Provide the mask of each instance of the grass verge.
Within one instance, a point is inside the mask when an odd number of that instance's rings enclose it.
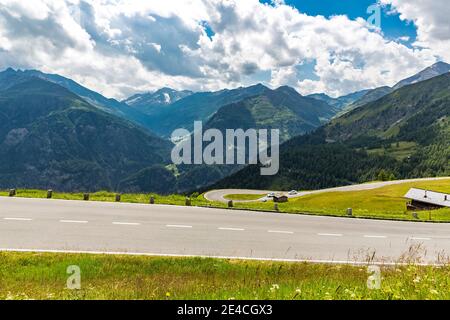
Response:
[[[381,290],[371,290],[367,288],[368,272],[367,267],[343,265],[326,265],[303,263],[293,263],[242,261],[192,258],[171,258],[68,254],[16,253],[0,253],[0,299],[81,299],[85,300],[112,299],[138,300],[187,299],[217,300],[238,299],[252,300],[261,299],[285,299],[289,300],[320,299],[450,299],[450,267],[431,267],[411,266],[382,267],[381,272]],[[66,284],[68,279],[67,268],[74,265],[81,269],[81,290],[68,290]]]
[[[228,200],[241,201],[251,201],[258,200],[265,196],[266,194],[231,194],[224,197],[224,198]]]

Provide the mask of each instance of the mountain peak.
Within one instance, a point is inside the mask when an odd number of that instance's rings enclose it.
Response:
[[[296,90],[293,88],[289,86],[285,85],[286,86],[281,86],[274,91],[280,92],[299,95],[301,94]]]
[[[269,89],[269,88],[261,83],[257,83],[257,84],[247,87],[248,88],[242,87],[242,89],[254,89],[265,90]]]
[[[447,63],[442,61],[439,61],[431,66],[430,68],[439,72],[440,72],[444,73],[449,72],[450,68],[450,64]]]
[[[15,75],[16,71],[17,70],[12,69],[14,68],[8,67],[7,69],[0,73],[12,73],[10,74],[14,73]]]
[[[392,88],[396,90],[408,85],[414,84],[423,81],[428,80],[437,76],[450,72],[450,64],[440,61],[414,75],[413,76],[401,81]]]

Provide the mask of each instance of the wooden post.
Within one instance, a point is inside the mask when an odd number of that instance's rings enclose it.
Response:
[[[275,203],[274,206],[274,210],[278,212],[279,212],[279,207],[278,203]]]
[[[155,204],[155,199],[152,195],[150,198],[150,204]]]
[[[116,202],[121,202],[121,194],[116,194],[115,199]]]
[[[352,217],[353,215],[353,209],[352,208],[348,208],[347,211],[347,216]]]
[[[9,193],[9,197],[13,197],[16,196],[16,189],[10,189]]]
[[[53,190],[49,189],[47,192],[47,199],[52,199],[53,194]]]
[[[89,193],[85,193],[83,199],[84,197],[84,201],[89,201],[90,197],[90,194]]]
[[[228,208],[233,208],[234,206],[233,201],[231,200],[229,201],[228,202]]]
[[[191,206],[191,199],[188,197],[186,197],[186,204],[185,202],[186,206]]]

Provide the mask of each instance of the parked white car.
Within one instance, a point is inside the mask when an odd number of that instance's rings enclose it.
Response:
[[[275,193],[271,193],[266,196],[269,198],[273,198],[277,195]]]
[[[299,193],[295,190],[293,190],[288,193],[291,197],[292,196],[297,195]]]

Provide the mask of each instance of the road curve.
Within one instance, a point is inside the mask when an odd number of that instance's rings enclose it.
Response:
[[[206,256],[210,257],[297,261],[332,262],[363,262],[375,253],[375,262],[397,262],[411,247],[417,248],[424,262],[435,262],[441,257],[450,253],[450,225],[351,219],[253,212],[203,208],[136,204],[12,198],[0,198],[0,251],[27,251],[115,253],[173,256]]]
[[[347,192],[356,191],[371,190],[376,189],[387,186],[401,184],[411,182],[433,181],[440,180],[445,180],[450,179],[450,177],[440,177],[438,178],[424,178],[420,179],[400,180],[391,181],[383,182],[378,182],[355,185],[324,189],[320,190],[299,192],[297,195],[289,196],[291,198],[296,198],[301,197],[306,195],[322,193],[329,192]],[[225,203],[229,201],[225,197],[228,195],[241,194],[245,194],[256,195],[261,194],[262,196],[261,200],[245,201],[234,201],[237,202],[256,202],[260,201],[265,198],[266,194],[273,192],[278,193],[281,191],[268,191],[256,190],[234,189],[223,189],[221,190],[214,190],[207,192],[204,196],[208,201],[223,202]]]

